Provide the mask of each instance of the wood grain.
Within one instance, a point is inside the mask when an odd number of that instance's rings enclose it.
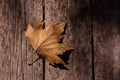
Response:
[[[31,0],[10,0],[12,1],[6,0],[1,0],[0,3],[0,32],[1,30],[0,37],[0,46],[1,44],[0,51],[0,80],[39,80],[43,78],[43,65],[41,60],[37,62],[33,65],[32,66],[28,66],[28,63],[32,62],[33,60],[36,56],[35,56],[31,59],[26,62],[25,61],[28,56],[32,54],[34,54],[32,49],[30,48],[26,42],[26,40],[24,36],[24,32],[27,26],[27,23],[32,23],[32,24],[38,21],[42,20],[42,9],[41,0],[35,0],[34,2]]]
[[[119,24],[120,19],[119,4],[118,0],[0,0],[0,80],[119,80],[120,78],[120,63],[119,65],[120,59],[120,22]],[[27,43],[24,34],[24,30],[25,32],[28,22],[32,25],[42,20],[44,18],[50,18],[47,20],[51,23],[56,23],[61,22],[65,20],[68,22],[65,30],[66,34],[66,35],[63,40],[63,43],[75,48],[72,52],[70,56],[69,64],[65,65],[68,69],[68,70],[64,69],[56,68],[50,65],[46,62],[44,63],[42,59],[39,60],[29,67],[28,64],[32,62],[38,57],[34,52],[30,45]],[[25,60],[31,56],[32,55],[34,56],[25,62]],[[45,5],[43,2],[45,1]],[[46,25],[48,24],[47,22]]]
[[[49,19],[50,23],[56,23],[61,22],[67,19],[67,0],[46,0],[45,3],[45,18],[51,17]],[[60,68],[56,68],[50,65],[46,62],[45,69],[45,80],[64,80],[65,76],[65,73],[64,72],[66,71],[62,70],[58,69]]]
[[[50,21],[56,23],[54,22],[59,22],[65,20],[69,21],[68,22],[66,29],[66,35],[64,39],[64,43],[65,43],[75,48],[75,49],[72,53],[70,57],[69,63],[70,64],[66,65],[69,70],[64,70],[57,68],[55,68],[51,66],[47,63],[46,62],[45,75],[45,79],[48,80],[92,80],[92,63],[91,65],[92,56],[91,39],[92,41],[91,34],[91,24],[90,20],[89,7],[90,3],[89,0],[76,0],[78,1],[70,0],[63,0],[59,1],[55,0],[50,0],[48,1],[46,0],[45,9],[45,18],[50,17]]]
[[[72,40],[68,43],[72,43],[72,45],[73,45],[75,49],[72,54],[71,56],[71,60],[70,63],[71,61],[70,71],[72,72],[68,72],[67,77],[65,77],[65,80],[92,80],[92,42],[91,44],[92,40],[92,29],[91,22],[90,5],[90,0],[69,0],[68,3],[68,18],[69,22],[68,26],[71,27],[71,33],[68,37],[72,36]],[[65,40],[68,41],[69,41],[69,39]],[[69,30],[68,32],[70,32]]]
[[[11,0],[12,1],[6,0],[2,0],[1,3],[2,6],[3,4],[3,7],[1,7],[2,12],[1,16],[2,18],[0,19],[2,19],[0,23],[0,24],[4,24],[1,26],[2,36],[1,34],[2,40],[0,42],[1,42],[1,46],[0,50],[4,51],[0,54],[3,55],[0,61],[2,61],[1,64],[2,62],[2,67],[0,69],[4,71],[0,71],[1,72],[2,72],[1,80],[15,80],[19,79],[19,80],[23,79],[24,75],[23,77],[23,72],[22,57],[21,58],[22,50],[22,43],[21,38],[22,40],[21,35],[22,37],[21,33],[22,29],[21,25],[22,27],[24,24],[23,20],[22,20],[24,16],[24,11],[23,13],[24,8],[23,11],[21,8],[25,5],[21,3],[23,3],[23,0],[19,1]],[[19,9],[16,8],[18,7]]]
[[[120,21],[119,13],[119,9],[118,0],[109,0],[103,1],[103,0],[101,1],[99,0],[93,3],[98,5],[94,5],[95,9],[94,10],[94,24],[93,22],[94,30],[94,42],[95,58],[95,80],[119,80],[120,78],[120,26],[119,19]]]
[[[33,0],[35,1],[31,0],[25,0],[25,4],[26,18],[26,23],[28,24],[29,23],[33,26],[38,22],[42,20],[43,16],[43,13],[42,0]],[[34,80],[42,80],[43,78],[43,74],[44,76],[43,71],[43,66],[42,59],[39,60],[32,65],[31,66],[27,66],[27,68],[26,73],[29,74],[28,79],[26,79],[27,80],[29,79]],[[32,54],[34,56],[32,58],[28,60],[27,64],[31,63],[36,59],[38,58],[38,54],[37,56],[35,52],[34,54],[34,51],[31,46],[27,43],[27,53],[28,51],[27,55],[28,59]]]

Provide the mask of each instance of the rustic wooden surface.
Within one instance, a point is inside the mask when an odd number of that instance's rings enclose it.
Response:
[[[90,0],[69,0],[68,3],[68,25],[70,29],[71,30],[68,30],[69,35],[66,38],[66,42],[69,41],[68,39],[70,36],[71,40],[69,43],[73,45],[75,49],[71,55],[70,61],[70,65],[71,65],[69,68],[70,70],[71,71],[66,74],[65,80],[69,80],[70,77],[70,80],[92,80],[92,42],[91,44],[92,40],[92,34],[91,30],[92,30],[91,24],[90,7]],[[70,32],[72,33],[69,33]]]
[[[95,60],[95,80],[120,80],[120,11],[119,13],[120,8],[118,2],[120,0],[96,0],[94,3],[94,11],[93,15],[94,19],[93,25],[94,29],[94,50],[95,50],[94,52],[95,56],[94,54]]]
[[[45,18],[46,18],[50,17],[49,21],[50,19],[50,23],[57,23],[63,21],[67,19],[67,0],[46,0],[45,3]],[[50,66],[46,61],[45,70],[45,80],[64,80],[65,76],[65,71],[63,70],[58,69],[60,68],[55,68],[52,66]]]
[[[25,14],[26,18],[25,16],[26,22],[25,20],[26,24],[24,27],[26,28],[26,26],[29,22],[31,25],[34,25],[38,22],[43,19],[43,11],[42,0],[33,0],[35,1],[31,0],[24,0],[25,2],[24,1],[25,5]],[[34,54],[34,52],[30,45],[29,46],[27,42],[27,52],[26,50],[28,59],[29,57],[29,56],[33,55],[33,57],[27,61],[27,68],[25,69],[27,74],[28,74],[28,78],[24,80],[43,80],[43,74],[44,76],[43,71],[43,63],[41,59],[33,64],[34,65],[28,66],[28,64],[32,62],[36,59],[38,58],[38,54],[37,56],[35,52]]]
[[[62,21],[67,20],[68,22],[66,30],[66,34],[67,34],[64,39],[64,43],[68,44],[76,49],[71,53],[69,64],[67,66],[69,70],[62,70],[58,68],[57,69],[47,64],[46,63],[45,74],[45,79],[48,80],[91,80],[92,78],[92,66],[91,62],[92,58],[91,53],[92,55],[91,40],[91,30],[90,19],[90,15],[88,14],[87,16],[87,12],[89,12],[87,8],[91,5],[90,4],[89,0],[83,0],[85,1],[77,0],[79,1],[69,0],[46,0],[45,5],[45,18],[50,17],[50,22],[54,22],[54,23]],[[81,15],[78,14],[82,13],[81,14]],[[85,9],[87,10],[82,10]]]
[[[0,80],[42,80],[43,76],[43,65],[41,60],[37,62],[33,65],[32,66],[28,66],[28,63],[31,63],[36,56],[34,55],[33,58],[29,59],[26,63],[25,61],[30,55],[34,54],[33,51],[30,46],[26,43],[26,40],[24,36],[24,32],[26,28],[28,22],[32,24],[42,19],[43,12],[42,11],[42,2],[38,0],[34,0],[34,2],[31,0],[0,0],[0,46]]]
[[[0,0],[0,80],[119,80],[120,78],[120,24],[119,22],[120,20],[119,14],[120,16],[118,0],[33,0]],[[63,40],[64,43],[69,45],[75,48],[72,52],[70,56],[69,64],[65,65],[68,69],[68,70],[53,67],[46,62],[44,63],[42,59],[39,60],[32,65],[30,67],[28,64],[34,61],[38,56],[34,54],[34,51],[26,41],[24,34],[24,32],[28,23],[32,23],[30,24],[32,25],[45,18],[50,18],[48,19],[51,23],[55,23],[60,22],[66,20],[68,21],[66,28],[66,35],[64,39]],[[25,60],[30,56],[33,55],[33,57],[29,59],[25,63]]]

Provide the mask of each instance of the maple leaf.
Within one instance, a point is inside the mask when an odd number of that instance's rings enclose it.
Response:
[[[42,21],[38,23],[34,26],[34,28],[29,24],[28,23],[27,29],[25,33],[25,35],[29,44],[30,44],[38,55],[46,60],[51,64],[53,65],[56,64],[65,64],[64,61],[57,55],[63,55],[64,52],[68,50],[72,50],[74,48],[69,47],[66,45],[62,43],[59,43],[61,39],[62,39],[64,35],[62,34],[64,30],[65,24],[66,26],[66,21],[65,21],[61,23],[53,24],[49,24],[47,27],[43,28],[43,25],[45,21]]]

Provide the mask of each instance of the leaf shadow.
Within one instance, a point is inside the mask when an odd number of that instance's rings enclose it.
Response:
[[[68,61],[72,50],[69,50],[65,52],[64,51],[63,55],[58,55],[64,62],[65,64],[69,64],[69,62]],[[52,67],[58,68],[62,70],[69,70],[65,65],[58,63],[60,64],[53,64],[55,65],[50,64],[48,65],[54,66]],[[41,59],[44,59],[39,56],[38,58],[31,63],[27,64],[30,66],[32,65],[37,61]]]
[[[64,62],[65,64],[69,64],[69,62],[68,61],[72,50],[69,50],[65,52],[64,51],[63,55],[58,55]],[[60,64],[56,64],[52,65],[53,67],[58,68],[62,70],[69,70],[65,65],[58,63]],[[50,63],[50,65],[51,65],[51,64]]]

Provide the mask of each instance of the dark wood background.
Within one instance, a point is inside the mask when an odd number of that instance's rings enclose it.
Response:
[[[0,0],[0,80],[120,80],[120,11],[119,0]],[[66,29],[66,35],[63,41],[67,44],[75,48],[72,52],[70,56],[69,64],[65,66],[70,70],[64,70],[51,66],[46,62],[45,62],[41,59],[30,66],[28,66],[29,63],[33,61],[37,58],[37,55],[35,55],[33,50],[30,46],[26,41],[24,34],[24,32],[26,29],[27,24],[30,23],[33,25],[43,19],[50,17],[50,22],[55,23],[60,22],[64,20],[68,21]],[[25,61],[30,55],[34,56],[26,62]]]

